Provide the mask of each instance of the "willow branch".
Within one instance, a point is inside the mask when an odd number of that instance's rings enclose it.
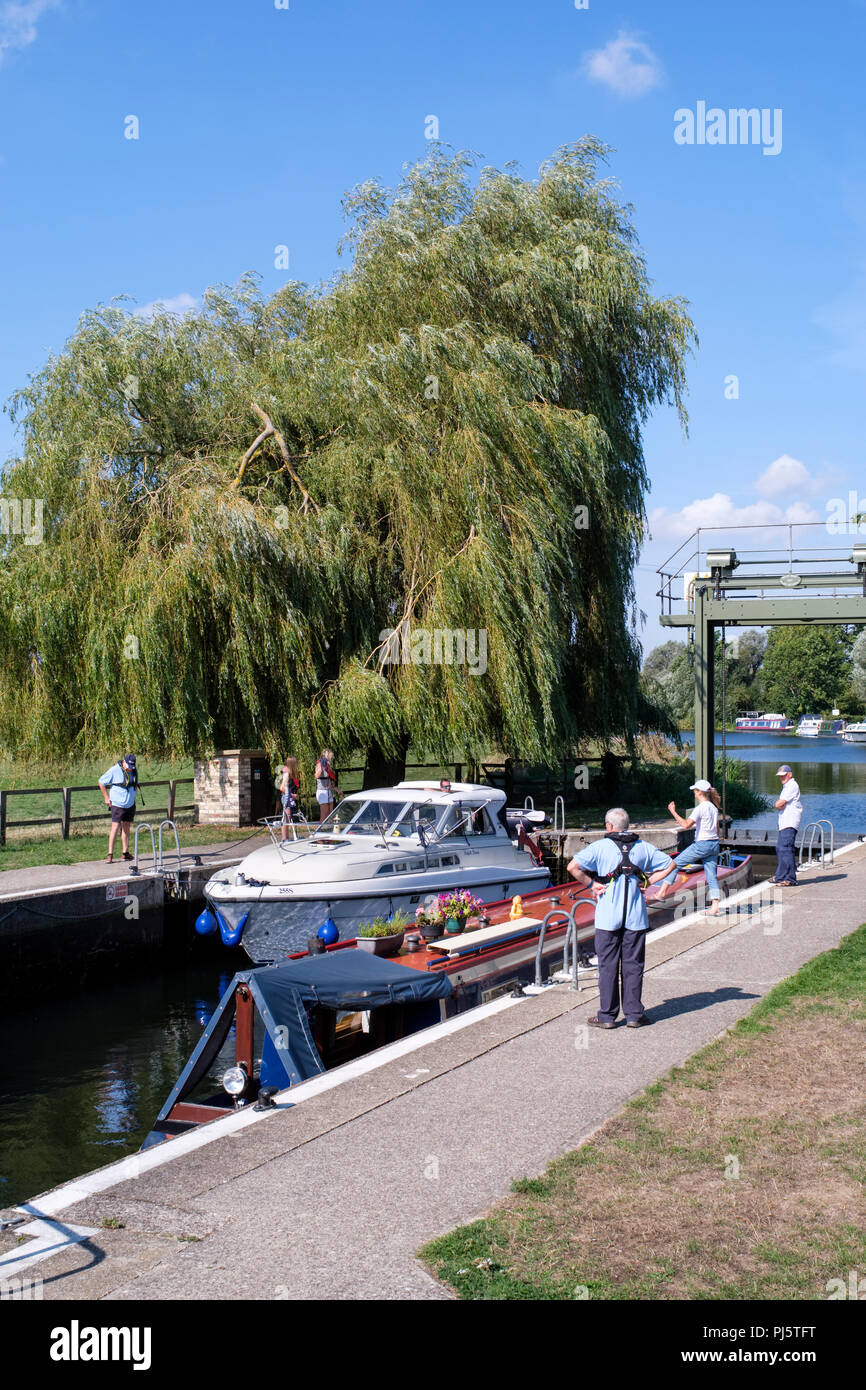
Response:
[[[232,490],[239,488],[249,462],[267,438],[274,437],[283,459],[283,469],[288,472],[302,493],[303,498],[302,511],[307,513],[311,505],[318,514],[319,509],[292,465],[291,458],[284,436],[274,425],[270,418],[262,408],[253,401],[251,407],[265,427],[247,450],[241,462],[238,473],[231,485]]]
[[[421,588],[415,597],[413,592],[416,579],[416,569],[414,565],[409,588],[409,592],[400,621],[399,628],[408,621],[412,610],[420,600],[423,594],[438,577],[464,553],[477,537],[474,524],[471,524],[469,534],[463,545],[437,570],[431,575]],[[391,638],[387,638],[375,647],[364,662],[364,668],[372,661],[374,657],[386,647]]]

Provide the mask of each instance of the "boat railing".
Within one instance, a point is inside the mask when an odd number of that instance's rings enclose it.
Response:
[[[283,852],[284,844],[283,830],[291,829],[291,840],[296,841],[300,838],[309,838],[312,833],[312,826],[300,812],[297,820],[288,820],[283,816],[262,817],[258,823],[265,827],[277,851]],[[303,837],[298,835],[299,830],[305,832]],[[278,828],[280,832],[279,838],[276,833]]]
[[[829,864],[834,864],[835,834],[833,823],[828,818],[822,818],[810,823],[805,827],[800,847],[798,864],[800,868],[804,867],[804,852],[809,853],[805,863],[805,868],[819,862],[822,869],[826,867],[826,850],[824,826],[829,826],[830,853]],[[814,843],[817,832],[820,832],[820,861],[813,858]],[[809,835],[808,844],[806,836]]]
[[[524,802],[523,810],[534,810],[534,800],[532,795],[526,795]]]
[[[554,833],[565,833],[565,801],[563,795],[558,795],[555,800],[554,806],[553,829]]]

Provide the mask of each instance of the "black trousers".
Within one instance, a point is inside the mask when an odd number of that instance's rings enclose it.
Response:
[[[639,1019],[644,1012],[641,996],[644,973],[646,932],[620,928],[614,931],[595,930],[595,948],[599,969],[599,998],[598,1018],[604,1022],[614,1022],[618,1019],[620,1004],[619,973],[622,965],[622,1005],[627,1021]]]

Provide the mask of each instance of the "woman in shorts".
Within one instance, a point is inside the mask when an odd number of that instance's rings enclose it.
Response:
[[[329,749],[323,749],[315,768],[316,786],[316,797],[320,812],[320,821],[324,820],[333,810],[335,799],[338,793],[337,780],[333,765],[334,753]]]

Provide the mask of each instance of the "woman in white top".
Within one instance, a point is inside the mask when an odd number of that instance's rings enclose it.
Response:
[[[663,881],[658,895],[660,899],[666,897],[676,877],[676,869],[691,864],[703,864],[711,905],[708,915],[719,915],[720,892],[717,875],[719,844],[718,832],[720,799],[718,792],[705,780],[699,780],[689,788],[696,793],[696,806],[686,819],[677,814],[675,802],[669,803],[668,809],[682,829],[695,828],[695,841],[675,857],[675,867]]]
[[[339,795],[336,774],[333,768],[334,753],[329,749],[323,749],[315,767],[316,789],[316,796],[320,811],[320,821],[324,820],[333,810],[335,796]]]

